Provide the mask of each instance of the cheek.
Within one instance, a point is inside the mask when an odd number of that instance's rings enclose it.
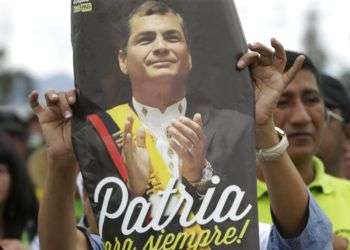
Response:
[[[177,43],[179,44],[173,44],[171,47],[170,51],[171,51],[176,54],[177,57],[184,59],[188,59],[189,57],[189,52],[187,46],[183,44]]]
[[[314,139],[319,146],[322,137],[326,128],[325,113],[323,107],[315,107],[310,110],[309,114],[311,114],[312,123],[315,129],[315,137]]]
[[[322,131],[324,128],[326,124],[325,122],[326,117],[325,116],[325,112],[323,108],[324,107],[313,107],[315,108],[311,108],[311,111],[310,109],[309,113],[311,116],[312,122],[316,129]]]
[[[1,174],[0,177],[0,203],[4,202],[7,198],[8,196],[10,191],[11,181],[9,174]]]
[[[287,124],[286,125],[288,118],[288,111],[286,110],[277,110],[274,114],[273,116],[275,125],[276,126],[284,130]]]
[[[139,47],[128,50],[127,60],[129,65],[136,64],[142,64],[146,57],[149,53],[149,50],[147,46],[142,46],[144,47]]]

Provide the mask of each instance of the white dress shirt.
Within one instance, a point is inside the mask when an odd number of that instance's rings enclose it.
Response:
[[[181,183],[181,173],[180,175],[181,160],[175,151],[170,147],[169,140],[167,134],[167,129],[173,121],[177,119],[181,116],[185,116],[187,104],[186,99],[184,98],[170,106],[162,113],[158,108],[150,107],[146,105],[140,103],[133,97],[133,106],[138,116],[142,123],[144,128],[154,136],[156,142],[156,146],[162,157],[167,166],[168,166],[172,176],[171,177],[179,180],[177,187],[180,192],[184,187]],[[150,201],[152,204],[152,209],[151,214],[155,214],[156,210],[156,205],[160,199],[159,195],[155,194],[150,196]],[[170,214],[166,211],[171,211],[171,209],[175,207],[177,202],[177,198],[173,195],[173,199],[171,199],[167,208],[164,214]]]

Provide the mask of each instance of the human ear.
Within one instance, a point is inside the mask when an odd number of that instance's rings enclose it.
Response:
[[[123,74],[128,75],[127,64],[127,52],[124,50],[120,49],[118,53],[118,57],[119,67]]]
[[[193,69],[192,68],[192,58],[190,53],[189,55],[188,61],[189,65],[188,63],[189,67],[189,70]]]

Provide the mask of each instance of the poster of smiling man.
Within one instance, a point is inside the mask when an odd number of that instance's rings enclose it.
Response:
[[[84,188],[88,195],[96,223],[96,232],[102,236],[106,249],[258,249],[254,131],[254,102],[253,89],[248,70],[238,71],[235,66],[238,59],[246,49],[245,41],[233,0],[157,0],[72,0],[72,41],[74,53],[75,84],[78,90],[78,102],[74,110],[73,143],[84,181]]]

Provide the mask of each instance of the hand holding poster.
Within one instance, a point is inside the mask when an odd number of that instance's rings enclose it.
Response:
[[[234,86],[247,76],[247,71],[238,72],[230,67],[212,65],[212,60],[207,60],[195,67],[196,43],[189,45],[184,19],[174,8],[158,1],[148,1],[137,4],[126,18],[128,37],[126,46],[118,46],[116,61],[125,77],[119,81],[124,83],[116,89],[127,96],[121,103],[108,104],[112,99],[93,99],[93,93],[100,94],[113,88],[118,82],[109,81],[113,78],[90,70],[99,63],[93,63],[88,68],[89,60],[76,61],[77,91],[63,92],[49,91],[46,95],[46,107],[39,104],[37,92],[33,91],[29,96],[31,107],[38,117],[47,144],[48,154],[48,177],[39,222],[42,249],[73,249],[77,247],[99,249],[103,246],[107,249],[227,249],[237,248],[257,249],[255,201],[251,187],[255,186],[255,174],[250,174],[255,156],[251,142],[253,134],[251,112],[253,105],[244,105],[238,101],[229,108],[230,98],[225,100],[225,95],[217,102],[206,97],[205,92],[195,89],[191,91],[191,85],[203,76],[203,86],[209,75],[223,75],[226,70],[237,78]],[[331,225],[307,191],[304,183],[286,152],[287,140],[283,131],[274,127],[273,116],[279,99],[302,66],[305,57],[299,56],[285,69],[287,59],[283,46],[273,38],[271,44],[275,51],[259,43],[249,45],[250,51],[243,54],[235,64],[241,69],[250,67],[255,86],[255,126],[257,157],[271,196],[271,207],[279,227],[268,228],[259,244],[265,250],[267,245],[275,249],[293,248],[294,244],[311,246],[315,249],[330,249]],[[91,201],[85,203],[87,215],[93,210],[94,218],[88,216],[88,220],[92,234],[83,229],[75,230],[72,201],[74,196],[77,163],[72,151],[71,134],[72,107],[74,109],[73,144],[84,178],[84,185]],[[83,47],[86,39],[76,45],[75,55],[91,57],[96,51],[96,47]],[[78,79],[91,73],[92,77],[100,76],[102,84],[86,85],[88,77]],[[104,14],[105,8],[95,8],[98,22],[109,20]],[[83,29],[74,36],[76,42],[88,33]],[[76,7],[78,13],[92,12],[93,8]],[[224,91],[229,92],[232,82],[226,85]],[[325,233],[324,239],[318,241],[320,233]],[[253,97],[249,96],[246,104],[252,103]],[[62,229],[62,234],[57,234],[57,229]],[[248,83],[243,89],[252,88]],[[215,62],[215,53],[210,57]],[[216,88],[222,82],[215,82]]]
[[[74,146],[100,234],[104,239],[106,249],[189,249],[256,249],[258,243],[256,214],[253,130],[253,94],[247,70],[239,73],[235,68],[236,60],[244,51],[244,41],[232,1],[169,1],[167,5],[162,1],[108,1],[91,3],[91,10],[85,6],[88,2],[83,3],[73,2],[73,41],[75,60],[76,83],[79,90],[79,113],[88,115],[86,119],[76,120],[73,132]],[[218,20],[209,19],[211,14],[218,15]],[[108,37],[107,41],[98,36]]]

